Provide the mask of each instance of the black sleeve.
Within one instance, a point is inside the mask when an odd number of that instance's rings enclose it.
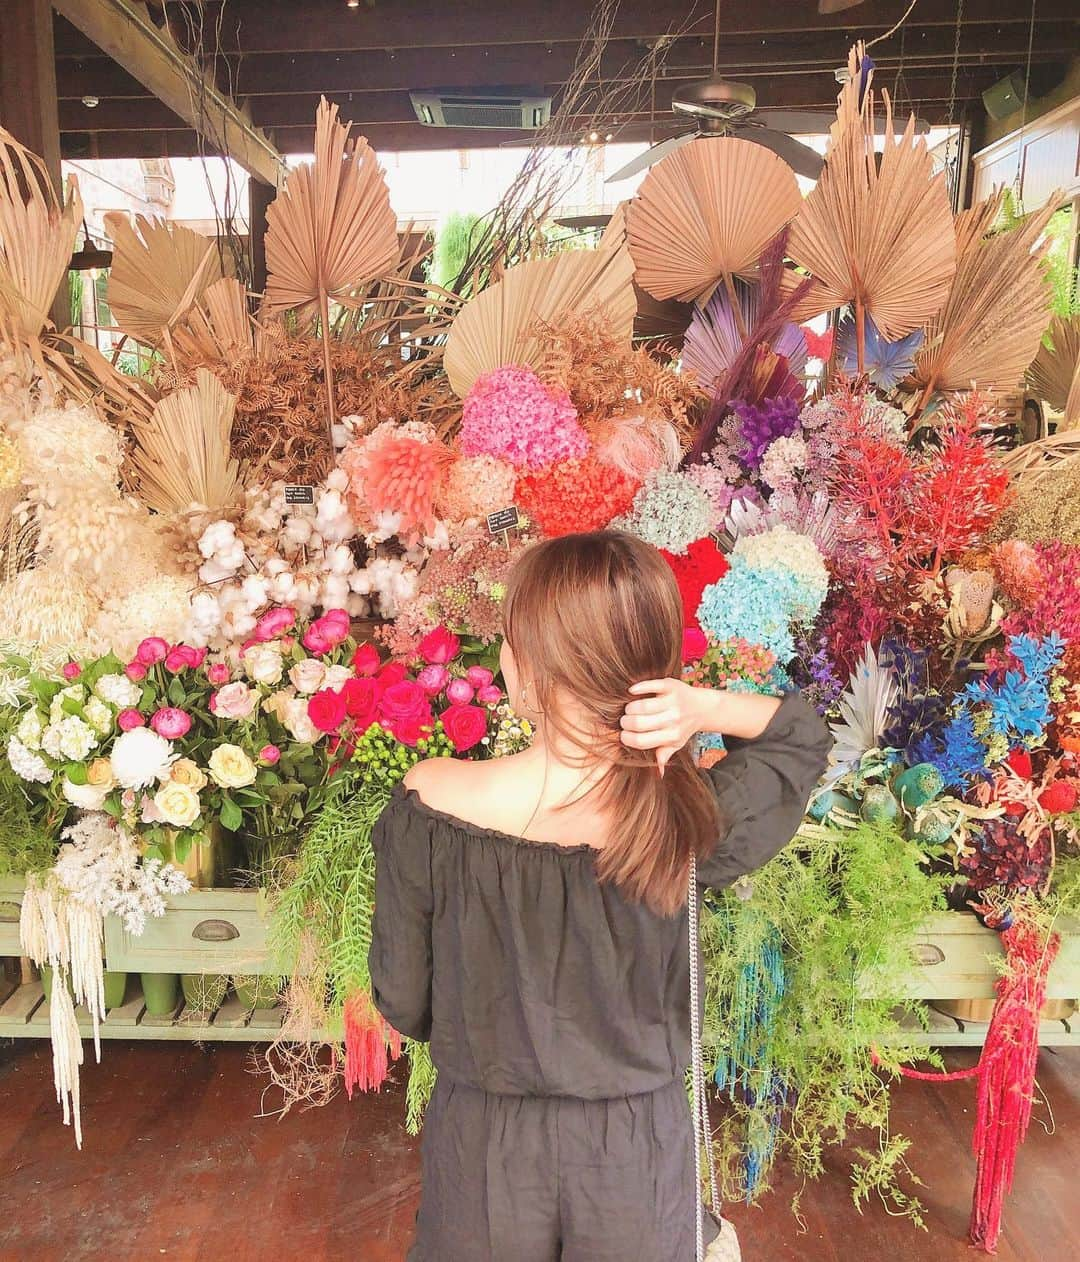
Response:
[[[790,841],[801,822],[810,793],[824,771],[832,739],[824,723],[797,692],[787,694],[762,735],[752,741],[724,737],[728,754],[705,773],[718,796],[722,821],[727,830],[714,852],[697,866],[700,885],[720,889],[768,862]]]
[[[373,1002],[392,1027],[404,1036],[420,1041],[429,1041],[431,1029],[432,959],[432,895],[430,829],[428,821],[412,808],[406,798],[397,793],[376,824],[371,838],[376,857],[375,901],[369,963]]]

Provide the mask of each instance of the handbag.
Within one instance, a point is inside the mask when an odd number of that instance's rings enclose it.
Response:
[[[701,1037],[702,1018],[700,996],[698,906],[696,859],[691,854],[688,897],[691,1046],[692,1112],[695,1179],[695,1262],[741,1262],[741,1252],[734,1225],[720,1216],[720,1201],[714,1161],[705,1082]],[[721,1232],[705,1251],[704,1241],[704,1220],[705,1208],[702,1195],[702,1149],[705,1155],[710,1191],[710,1211]]]

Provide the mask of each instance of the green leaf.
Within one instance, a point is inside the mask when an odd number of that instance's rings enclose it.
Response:
[[[184,685],[178,674],[170,680],[167,691],[167,695],[170,702],[173,706],[183,707],[186,697]]]
[[[194,837],[190,831],[185,830],[178,833],[173,842],[173,851],[176,861],[181,864],[185,862],[192,848]]]
[[[229,831],[235,831],[241,827],[243,822],[243,813],[231,797],[223,794],[221,799],[220,820],[222,827]]]
[[[161,847],[154,842],[145,846],[144,851],[144,857],[158,860],[163,862],[166,861],[167,856]]]

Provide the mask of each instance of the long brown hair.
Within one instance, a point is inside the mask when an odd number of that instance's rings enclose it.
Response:
[[[673,914],[685,904],[691,854],[704,857],[717,843],[721,827],[716,801],[685,747],[673,756],[661,778],[654,751],[629,749],[620,740],[620,722],[633,682],[680,675],[683,614],[680,597],[671,571],[654,548],[629,535],[611,530],[566,536],[542,542],[524,552],[511,571],[504,609],[505,634],[525,679],[536,688],[538,707],[547,723],[579,753],[583,767],[601,761],[611,764],[595,789],[611,826],[610,838],[596,860],[599,878],[616,883],[628,896],[663,914]],[[589,732],[581,732],[557,712],[556,693],[571,696],[584,713]]]

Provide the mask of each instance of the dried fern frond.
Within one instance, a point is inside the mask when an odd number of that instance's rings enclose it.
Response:
[[[626,232],[638,284],[656,299],[706,300],[722,280],[732,294],[734,277],[750,278],[766,245],[797,215],[802,202],[795,173],[774,153],[748,141],[732,137],[698,139],[656,164],[645,178],[626,213]]]
[[[792,225],[788,243],[789,256],[813,275],[814,283],[797,313],[801,319],[850,302],[854,304],[860,350],[866,313],[887,340],[896,340],[923,326],[944,304],[956,267],[956,248],[944,172],[934,175],[932,158],[924,140],[915,138],[913,116],[899,139],[893,135],[891,103],[887,92],[882,93],[885,110],[884,144],[879,166],[874,153],[874,98],[871,69],[863,73],[865,51],[860,43],[849,54],[849,77],[838,96],[837,122],[832,127],[824,171]]]
[[[1048,333],[1029,368],[1027,378],[1032,389],[1055,410],[1064,413],[1064,427],[1070,429],[1080,426],[1080,313],[1068,317],[1058,316],[1053,319]]]
[[[450,328],[444,355],[444,368],[457,397],[464,398],[479,375],[512,364],[539,367],[546,352],[535,331],[540,324],[554,326],[567,316],[593,312],[603,317],[615,338],[629,346],[636,306],[632,284],[633,264],[627,250],[602,246],[594,251],[570,251],[516,265],[465,305]]]
[[[1050,318],[1051,286],[1041,262],[1050,242],[1039,242],[1059,200],[1056,195],[1011,231],[989,234],[1000,210],[1003,195],[1001,191],[956,217],[957,270],[944,307],[926,326],[923,348],[916,356],[913,379],[923,390],[924,402],[933,390],[964,391],[977,387],[990,393],[1011,390],[1021,382],[1036,353]]]
[[[27,339],[37,339],[47,322],[52,301],[66,275],[83,211],[76,180],[69,176],[66,186],[66,204],[61,205],[43,162],[0,127],[0,310]]]
[[[230,457],[230,443],[236,400],[209,371],[198,368],[194,387],[174,392],[159,402],[149,420],[135,427],[135,446],[130,458],[139,476],[139,494],[149,507],[160,512],[180,511],[195,503],[214,510],[224,509],[237,497],[240,487],[238,462]]]
[[[113,242],[113,260],[108,283],[108,302],[116,323],[124,332],[149,346],[160,347],[165,331],[190,308],[206,289],[225,274],[221,254],[215,241],[182,225],[137,216],[134,226],[124,213],[115,212],[105,215],[105,226]]]

